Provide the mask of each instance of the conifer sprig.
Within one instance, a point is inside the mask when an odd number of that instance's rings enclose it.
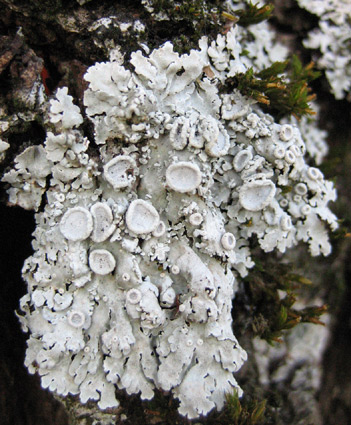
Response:
[[[299,310],[294,307],[297,297],[296,291],[303,286],[313,284],[310,280],[303,276],[291,272],[291,266],[280,264],[265,266],[258,260],[256,260],[256,267],[245,280],[248,293],[253,309],[253,315],[251,319],[251,324],[254,335],[266,340],[270,344],[277,342],[282,342],[282,337],[285,331],[294,327],[299,323],[306,322],[322,325],[324,324],[319,317],[327,311],[327,305],[317,306],[310,306]]]
[[[248,400],[245,398],[241,401],[236,390],[234,390],[233,393],[226,393],[226,399],[227,403],[226,408],[227,414],[231,424],[234,425],[258,425],[264,418],[266,407],[266,400],[259,401],[257,400]]]
[[[269,67],[259,72],[254,72],[253,68],[249,68],[245,73],[238,74],[234,77],[229,78],[226,82],[227,86],[232,89],[236,88],[244,95],[254,99],[266,106],[269,112],[276,114],[279,117],[293,115],[298,119],[305,115],[312,115],[316,114],[308,104],[317,97],[312,93],[308,84],[320,76],[319,72],[314,70],[314,63],[310,62],[308,65],[304,66],[295,54],[290,61],[276,62]]]
[[[274,5],[270,3],[265,5],[261,7],[258,6],[259,2],[254,4],[250,1],[248,4],[246,9],[242,9],[235,11],[235,15],[239,18],[238,23],[240,25],[246,27],[250,25],[257,24],[265,20],[269,19],[272,15],[274,9]]]

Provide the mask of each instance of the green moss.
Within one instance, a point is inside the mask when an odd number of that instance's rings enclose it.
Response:
[[[263,424],[264,422],[266,406],[267,400],[262,400],[260,401],[246,396],[240,399],[236,390],[234,390],[233,393],[226,393],[226,405],[224,410],[222,414],[218,419],[220,418],[222,424],[239,425],[256,425]]]
[[[254,72],[253,68],[248,69],[245,73],[238,74],[234,77],[227,79],[225,89],[237,89],[244,95],[254,99],[260,103],[270,112],[280,117],[293,115],[298,119],[306,115],[313,115],[314,113],[309,104],[316,96],[312,94],[308,84],[320,76],[319,72],[314,70],[314,66],[313,61],[304,67],[298,57],[294,55],[291,60],[280,62],[276,62],[269,67],[259,72]]]
[[[249,324],[253,332],[253,336],[257,336],[265,340],[269,343],[280,342],[285,331],[294,327],[301,322],[307,322],[317,324],[323,324],[320,320],[320,316],[327,311],[326,305],[318,306],[311,306],[307,308],[298,310],[294,308],[297,297],[297,292],[304,286],[313,284],[310,280],[305,277],[293,272],[292,266],[288,264],[280,264],[272,259],[266,258],[262,261],[255,259],[256,267],[244,280],[246,294],[248,297],[246,302],[250,307],[250,315]]]
[[[236,22],[240,25],[246,27],[252,25],[257,24],[270,18],[272,15],[274,9],[274,5],[269,3],[261,7],[258,6],[258,3],[254,4],[251,1],[247,4],[245,9],[240,9],[234,12],[234,15],[225,11],[223,14],[224,17],[234,22]]]

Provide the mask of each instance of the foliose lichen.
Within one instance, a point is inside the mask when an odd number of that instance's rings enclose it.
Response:
[[[323,161],[328,153],[327,135],[328,135],[327,131],[318,127],[319,115],[319,105],[313,101],[312,106],[314,113],[316,114],[312,117],[304,116],[298,120],[294,117],[285,118],[280,121],[281,124],[289,124],[296,125],[299,129],[302,137],[305,142],[306,147],[306,151],[310,158],[314,160],[316,165],[321,165]]]
[[[9,143],[6,142],[0,139],[0,163],[3,160],[6,154],[6,150],[9,149],[10,146]]]
[[[9,183],[10,203],[37,211],[33,245],[34,252],[22,268],[29,292],[22,298],[20,319],[24,330],[30,331],[25,363],[31,373],[39,372],[43,386],[62,395],[79,394],[80,401],[96,400],[101,409],[119,406],[114,389],[124,389],[129,394],[141,393],[141,399],[151,399],[155,388],[170,391],[180,400],[179,412],[191,419],[223,407],[226,393],[234,389],[242,393],[233,375],[248,357],[233,334],[231,310],[238,278],[245,276],[253,265],[249,242],[254,236],[264,252],[284,251],[301,241],[308,242],[311,255],[330,254],[327,228],[337,229],[337,220],[327,205],[337,197],[334,188],[317,168],[309,166],[305,157],[306,145],[297,127],[290,123],[278,124],[255,103],[236,91],[218,94],[226,79],[247,68],[241,54],[244,47],[237,40],[237,27],[233,28],[209,44],[206,36],[200,40],[199,49],[180,56],[169,42],[145,56],[139,50],[131,55],[132,72],[114,61],[94,64],[84,76],[89,85],[84,96],[85,113],[94,126],[97,149],[90,149],[90,143],[79,128],[83,119],[66,88],[59,89],[50,104],[45,145],[32,146],[16,157],[14,168],[2,178]]]
[[[322,69],[324,69],[328,80],[336,99],[341,99],[346,98],[350,100],[351,84],[351,28],[350,24],[351,18],[351,4],[350,0],[329,0],[325,1],[317,0],[298,0],[298,5],[319,17],[319,27],[311,31],[304,43],[307,48],[319,50],[321,54],[317,61],[317,65]]]

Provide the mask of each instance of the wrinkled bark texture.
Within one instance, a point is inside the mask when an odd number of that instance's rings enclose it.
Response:
[[[145,42],[152,48],[180,36],[191,39],[196,38],[196,31],[186,22],[179,19],[165,23],[155,21],[144,9],[140,1],[102,0],[81,1],[69,0],[0,0],[0,116],[7,118],[1,121],[0,130],[11,146],[4,161],[0,166],[1,173],[12,164],[14,156],[30,144],[42,143],[46,133],[40,122],[40,107],[37,102],[37,88],[43,80],[47,94],[51,94],[57,87],[66,85],[73,96],[81,103],[85,85],[82,77],[87,67],[98,61],[107,60],[109,49],[120,45],[126,53],[138,49],[138,34],[107,29],[91,30],[92,24],[102,17],[114,16],[121,22],[140,20],[146,25]],[[18,307],[18,300],[26,291],[20,272],[24,261],[31,253],[31,234],[34,229],[33,213],[6,206],[6,194],[3,187],[1,194],[1,234],[0,255],[2,278],[0,289],[0,326],[2,339],[0,345],[0,397],[1,425],[134,424],[187,424],[187,420],[178,416],[175,403],[168,394],[158,394],[153,402],[142,403],[138,396],[129,397],[120,393],[121,406],[117,411],[101,413],[93,403],[82,407],[73,397],[60,400],[41,388],[39,376],[30,376],[23,365],[26,335],[22,333],[14,312]],[[248,351],[249,360],[237,377],[245,392],[268,400],[269,407],[264,424],[306,424],[341,425],[351,423],[351,237],[335,240],[333,253],[329,258],[313,260],[302,250],[296,254],[299,269],[308,274],[316,284],[305,297],[317,296],[329,305],[329,318],[330,337],[324,354],[321,383],[318,393],[306,387],[307,377],[298,388],[295,379],[299,370],[313,373],[313,366],[303,370],[304,365],[295,365],[279,386],[270,379],[261,387],[259,380],[259,366],[254,354],[258,347],[252,341],[252,335],[240,322],[246,315],[244,291],[238,293],[236,301],[236,334],[242,346]],[[348,228],[351,222],[350,175],[351,163],[351,107],[348,101],[335,101],[329,92],[326,80],[322,78],[313,86],[321,105],[321,127],[329,130],[330,154],[324,171],[328,179],[337,176],[339,199],[334,210]],[[275,15],[271,22],[289,47],[307,61],[311,59],[310,53],[303,50],[301,42],[307,31],[316,25],[316,18],[298,9],[294,1],[275,0]],[[213,412],[206,418],[199,419],[198,424],[221,424],[221,413]],[[268,369],[272,372],[290,356],[283,350],[276,364],[272,362]],[[86,134],[91,136],[91,129],[87,125]]]

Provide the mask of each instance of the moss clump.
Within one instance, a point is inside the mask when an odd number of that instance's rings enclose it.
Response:
[[[313,284],[310,280],[303,276],[293,273],[291,265],[275,263],[267,259],[262,262],[256,259],[256,267],[244,280],[245,289],[251,311],[250,324],[254,336],[258,336],[271,344],[275,342],[280,342],[285,331],[294,327],[299,323],[306,322],[317,324],[323,324],[319,317],[328,310],[326,305],[318,306],[312,306],[297,310],[294,306],[297,296],[297,292],[301,287]]]
[[[212,414],[209,423],[212,425],[258,425],[266,423],[265,416],[267,400],[259,400],[246,396],[240,399],[236,390],[231,393],[226,393],[226,405],[223,411],[219,414]]]
[[[238,23],[240,25],[246,27],[252,25],[257,24],[270,18],[271,18],[274,8],[274,4],[267,4],[261,7],[258,6],[258,3],[254,4],[250,1],[246,6],[246,8],[237,10],[234,15],[227,12],[223,12],[222,14],[225,18]]]
[[[231,78],[226,81],[226,86],[234,89],[238,89],[244,95],[254,99],[263,105],[270,112],[280,117],[293,115],[298,119],[306,115],[313,115],[314,113],[309,104],[316,96],[312,93],[308,84],[320,76],[319,72],[314,70],[314,65],[312,61],[304,67],[298,57],[295,54],[290,61],[276,62],[269,67],[259,72],[254,72],[253,68],[248,69],[245,73],[241,73]]]

